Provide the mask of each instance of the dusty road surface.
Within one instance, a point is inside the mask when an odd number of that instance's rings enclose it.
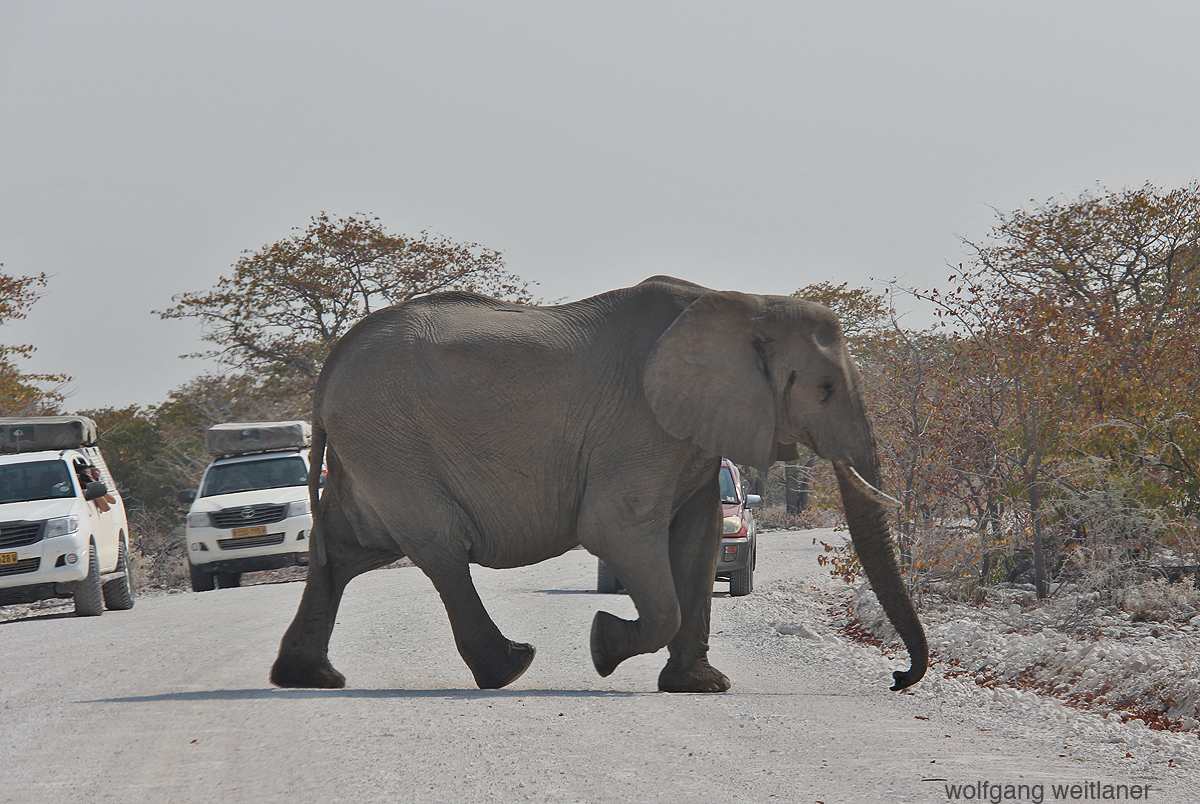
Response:
[[[607,679],[596,677],[587,650],[588,627],[597,608],[632,616],[629,598],[594,593],[596,561],[581,550],[528,569],[475,572],[482,596],[505,634],[539,648],[531,669],[508,690],[480,692],[456,653],[443,609],[428,580],[415,568],[378,571],[356,579],[347,590],[330,654],[350,686],[342,691],[277,690],[265,680],[280,638],[295,610],[303,584],[290,583],[141,599],[133,610],[87,620],[53,613],[0,624],[0,801],[28,804],[78,802],[181,804],[192,802],[826,802],[1054,801],[1103,798],[1104,785],[1150,788],[1140,801],[1200,802],[1200,772],[1190,755],[1167,755],[1088,737],[1057,709],[1036,705],[993,705],[988,694],[890,693],[888,662],[876,649],[847,643],[825,619],[827,597],[795,591],[824,585],[811,532],[761,534],[755,595],[731,599],[719,583],[714,601],[712,661],[733,679],[733,691],[722,695],[669,695],[655,691],[663,654],[630,660]]]

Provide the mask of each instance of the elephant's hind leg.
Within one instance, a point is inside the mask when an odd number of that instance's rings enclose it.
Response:
[[[321,504],[319,521],[314,529],[313,546],[323,541],[323,550],[310,548],[310,561],[304,591],[298,611],[282,640],[279,653],[270,673],[271,683],[286,688],[341,688],[345,686],[345,677],[333,667],[328,658],[328,646],[342,594],[349,581],[358,574],[384,565],[403,556],[359,546],[349,521],[330,490]],[[326,560],[322,563],[319,559],[322,551]]]
[[[460,561],[445,561],[422,568],[434,584],[446,608],[458,650],[480,689],[500,689],[514,682],[528,669],[536,652],[533,645],[515,642],[504,637],[486,610],[471,579],[469,565],[465,557]]]
[[[327,650],[333,624],[345,584],[335,581],[333,567],[328,562],[322,566],[312,559],[308,570],[304,591],[298,611],[282,640],[279,653],[270,673],[270,683],[283,688],[325,688],[338,689],[345,686],[345,677],[329,663]]]

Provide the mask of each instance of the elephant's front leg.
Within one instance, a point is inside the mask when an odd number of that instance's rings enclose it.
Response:
[[[659,690],[671,692],[724,692],[731,687],[729,678],[708,663],[712,594],[720,547],[722,514],[717,474],[711,483],[705,486],[689,499],[676,515],[671,524],[669,545],[672,576],[681,611],[681,625],[668,646],[670,657],[659,678]]]
[[[607,530],[628,535],[618,544],[594,544],[589,546],[617,575],[637,608],[638,620],[630,621],[603,611],[597,612],[593,621],[590,638],[591,653],[596,670],[603,677],[610,675],[621,662],[633,656],[661,650],[675,635],[681,623],[680,607],[670,577],[670,562],[667,549],[667,537],[664,526],[651,521],[640,526],[644,533],[638,534],[636,526],[612,526]]]
[[[521,676],[530,665],[536,652],[534,646],[524,643],[517,643],[505,638],[491,618],[478,595],[470,574],[469,564],[464,556],[459,560],[444,560],[421,566],[433,583],[445,605],[459,653],[471,671],[479,689],[501,689]]]

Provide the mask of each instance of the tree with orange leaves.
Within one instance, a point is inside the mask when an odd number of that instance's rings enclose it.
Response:
[[[324,212],[312,218],[307,230],[243,255],[233,266],[232,274],[219,279],[215,287],[205,291],[183,293],[172,298],[176,305],[158,313],[163,318],[198,318],[203,326],[202,338],[216,346],[207,355],[244,370],[275,373],[296,378],[301,386],[310,387],[333,343],[357,321],[374,310],[424,294],[449,290],[470,290],[516,302],[530,302],[529,284],[505,270],[500,253],[475,244],[462,244],[423,232],[418,238],[388,233],[376,218],[355,215],[334,220]]]
[[[46,415],[56,413],[64,398],[62,387],[70,379],[66,376],[23,372],[16,361],[28,357],[35,350],[32,345],[0,345],[0,415],[13,416]],[[0,326],[10,321],[24,318],[40,296],[39,289],[46,286],[46,275],[16,276],[0,271]]]

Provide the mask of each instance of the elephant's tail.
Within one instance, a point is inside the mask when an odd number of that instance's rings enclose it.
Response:
[[[313,520],[313,527],[310,534],[310,556],[315,559],[319,566],[325,566],[327,559],[321,524],[319,503],[324,472],[324,457],[327,440],[327,435],[320,421],[314,421],[310,451],[310,468],[308,476],[308,489]]]

